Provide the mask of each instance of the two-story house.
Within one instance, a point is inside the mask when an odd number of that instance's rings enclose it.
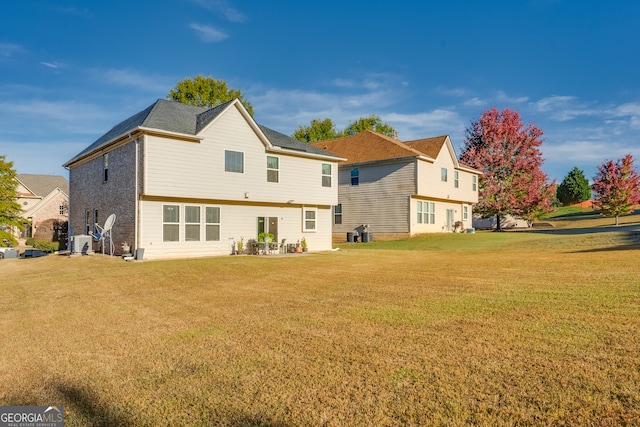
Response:
[[[332,206],[337,204],[337,165],[341,158],[257,124],[236,98],[222,105],[209,109],[160,99],[144,110],[121,122],[65,164],[70,174],[70,235],[89,235],[113,213],[117,217],[111,233],[116,254],[124,241],[134,249],[143,248],[145,259],[205,256],[229,254],[232,241],[256,239],[262,231],[272,232],[278,241],[293,243],[305,238],[311,251],[331,250]]]
[[[53,220],[61,222],[67,222],[69,183],[67,179],[61,176],[55,175],[25,174],[16,174],[18,202],[23,210],[23,217],[31,222],[25,224],[25,230],[16,230],[17,236],[20,240],[35,236],[35,232],[42,223],[47,220]]]
[[[378,239],[400,238],[423,233],[454,231],[457,222],[461,229],[472,228],[472,204],[478,202],[478,180],[481,172],[462,164],[458,161],[449,137],[443,136],[403,142],[371,131],[365,131],[353,136],[312,143],[315,147],[323,149],[346,159],[339,163],[338,190],[338,203],[334,208],[334,241],[344,241],[348,232],[368,225],[368,231]]]

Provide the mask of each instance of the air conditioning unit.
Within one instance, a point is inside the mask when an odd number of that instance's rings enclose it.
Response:
[[[80,254],[84,255],[93,253],[92,236],[86,235],[75,235],[70,237],[70,248],[71,254]]]

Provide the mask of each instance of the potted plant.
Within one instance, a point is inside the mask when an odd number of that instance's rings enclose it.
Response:
[[[303,252],[307,252],[308,248],[307,246],[307,242],[305,237],[303,237],[300,242],[300,246],[301,246]]]
[[[259,233],[258,240],[259,241],[267,243],[268,243],[272,242],[274,238],[274,234],[272,233],[266,232]]]

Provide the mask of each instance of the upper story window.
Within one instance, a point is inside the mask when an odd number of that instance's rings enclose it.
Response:
[[[478,176],[474,175],[472,177],[472,190],[475,191],[477,190],[477,177]]]
[[[454,171],[454,186],[455,188],[459,188],[459,173],[458,171]]]
[[[352,168],[351,171],[351,185],[354,186],[358,186],[359,184],[359,168]]]
[[[441,168],[441,181],[443,182],[447,182],[448,180],[448,170],[445,168]]]
[[[267,182],[279,182],[279,158],[274,156],[267,156]]]
[[[178,205],[163,205],[163,241],[167,242],[172,241],[179,241],[179,211],[180,209]]]
[[[331,187],[331,164],[327,164],[323,163],[322,166],[322,186],[325,187]]]
[[[235,151],[225,150],[225,171],[227,172],[244,173],[244,153]]]
[[[108,175],[109,161],[108,157],[109,157],[108,153],[105,153],[103,156],[103,182],[107,182],[108,180]]]

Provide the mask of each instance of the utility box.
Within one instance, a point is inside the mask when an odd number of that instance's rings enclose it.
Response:
[[[75,235],[70,237],[70,253],[73,254],[83,254],[81,255],[93,254],[92,236],[86,235]]]

